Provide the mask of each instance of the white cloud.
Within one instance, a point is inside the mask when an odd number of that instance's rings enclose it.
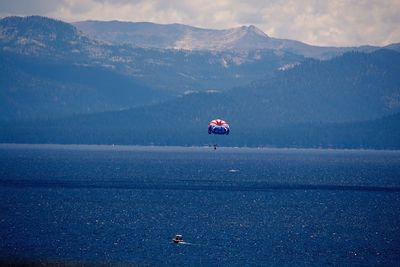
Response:
[[[326,45],[343,46],[369,44],[378,45],[386,45],[390,43],[400,42],[400,31],[398,25],[400,25],[400,0],[334,0],[330,1],[306,0],[249,0],[245,1],[237,0],[194,0],[190,1],[172,0],[168,1],[160,0],[63,0],[59,1],[45,0],[1,0],[0,5],[0,15],[27,15],[38,14],[68,21],[74,21],[91,19],[102,20],[147,21],[159,23],[181,23],[199,27],[219,29],[228,28],[244,25],[254,24],[272,37],[293,39],[316,45]]]

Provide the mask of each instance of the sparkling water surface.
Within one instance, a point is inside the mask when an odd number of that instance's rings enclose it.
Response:
[[[394,266],[400,263],[400,151],[226,148],[191,147],[86,146],[82,145],[14,145],[2,144],[0,150],[0,262],[44,263],[140,265],[159,266],[302,266],[306,265],[323,266],[331,265],[352,266]],[[170,240],[179,232],[187,243],[175,245]]]

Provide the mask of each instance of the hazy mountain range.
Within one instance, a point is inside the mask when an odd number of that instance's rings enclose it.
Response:
[[[400,44],[393,44],[384,48],[367,46],[357,47],[315,47],[297,41],[272,38],[253,26],[246,26],[224,30],[207,30],[179,24],[163,25],[145,23],[84,21],[71,24],[43,17],[9,17],[0,20],[0,142],[157,144],[164,145],[203,145],[215,142],[205,130],[209,120],[220,116],[231,123],[232,135],[217,141],[227,145],[325,147],[351,147],[400,148],[400,72]]]
[[[214,51],[242,51],[266,49],[281,52],[292,53],[314,58],[322,59],[326,59],[334,57],[349,51],[370,52],[380,48],[372,46],[348,47],[326,47],[314,46],[293,40],[279,39],[270,37],[262,31],[253,25],[221,30],[203,29],[180,24],[165,24],[165,25],[146,22],[135,23],[131,22],[109,21],[83,21],[74,23],[76,27],[91,38],[113,44],[129,44],[138,47],[148,48],[169,49],[201,50]],[[399,50],[399,46],[389,46],[386,48]]]

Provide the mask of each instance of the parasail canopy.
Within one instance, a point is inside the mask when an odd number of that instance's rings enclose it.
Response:
[[[226,121],[219,119],[215,119],[211,121],[208,126],[208,132],[209,134],[228,135],[230,131],[229,126],[229,125]]]

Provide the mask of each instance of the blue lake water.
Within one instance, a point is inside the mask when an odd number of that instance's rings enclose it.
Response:
[[[12,145],[2,144],[0,150],[0,262],[90,264],[111,264],[155,266],[300,266],[306,265],[325,266],[329,265],[354,266],[398,266],[400,259],[400,151],[268,149],[226,148],[145,147],[123,146],[41,145]],[[175,245],[170,241],[177,233],[182,234],[187,243]]]

